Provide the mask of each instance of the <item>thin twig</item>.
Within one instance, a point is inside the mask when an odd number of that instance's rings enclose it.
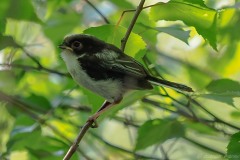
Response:
[[[69,160],[75,152],[78,147],[78,145],[82,139],[85,134],[92,125],[93,123],[93,121],[87,121],[83,127],[81,129],[77,137],[72,145],[68,151],[63,159],[64,160]]]
[[[215,153],[222,155],[223,155],[225,154],[213,148],[210,148],[209,146],[202,144],[199,143],[199,142],[192,140],[192,139],[185,136],[186,137],[182,137],[185,139],[200,147],[208,150]],[[132,122],[127,124],[135,128],[139,128],[140,126],[136,124],[135,124]],[[116,118],[114,119],[121,122],[125,122],[127,120],[123,120],[120,118]]]
[[[43,71],[47,71],[45,72],[56,74],[60,76],[70,77],[70,75],[66,73],[62,73],[52,69],[47,68],[42,66],[43,67],[37,67],[31,66],[20,64],[7,64],[3,63],[5,64],[0,64],[0,66],[8,67],[19,68],[23,70],[30,70]]]
[[[169,160],[169,159],[168,155],[163,146],[164,145],[160,145],[160,150],[164,158],[164,160]]]
[[[224,120],[221,119],[216,116],[201,105],[200,103],[193,99],[192,101],[193,103],[194,104],[198,106],[203,110],[214,118],[216,122],[218,122],[226,125],[238,130],[240,130],[240,127],[236,126],[224,121]]]
[[[213,125],[212,124],[213,122],[217,122],[215,121],[211,121],[204,119],[197,118],[187,113],[182,110],[178,109],[175,111],[165,107],[162,107],[158,102],[145,98],[141,100],[144,101],[142,102],[148,103],[158,108],[160,108],[168,111],[172,113],[178,114],[191,120],[195,122],[198,122],[203,124],[213,129],[213,130],[221,132],[226,135],[230,135],[231,134],[227,133],[224,131],[217,128]]]
[[[121,41],[121,50],[124,52],[125,47],[128,39],[135,24],[137,19],[143,8],[143,6],[145,2],[145,0],[141,0],[137,8],[133,18],[124,37]]]
[[[157,160],[161,160],[161,158],[153,157],[154,156],[149,156],[137,153],[126,149],[119,146],[113,144],[103,139],[98,135],[93,132],[90,132],[92,136],[93,136],[104,143],[105,144],[113,148],[115,148],[119,150],[120,151],[131,154],[138,158],[143,159],[141,158],[148,159]]]
[[[224,154],[226,153],[222,153],[222,152],[215,149],[211,148],[196,141],[192,139],[187,137],[183,137],[184,139],[198,146],[207,150],[218,154],[222,156],[226,155]]]
[[[125,14],[125,13],[130,12],[134,12],[137,10],[135,9],[130,9],[128,10],[124,10],[121,15],[116,25],[117,27],[119,25],[122,19]],[[159,4],[156,3],[156,4],[151,5],[143,7],[142,6],[142,10],[148,8],[159,5]]]
[[[109,20],[94,6],[89,0],[85,0],[85,2],[89,4],[98,14],[102,17],[105,22],[105,23],[110,24]]]

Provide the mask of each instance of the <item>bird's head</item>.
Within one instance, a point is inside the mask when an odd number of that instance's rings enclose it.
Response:
[[[69,35],[65,37],[61,45],[59,45],[59,49],[60,48],[63,50],[68,51],[68,53],[73,54],[77,56],[81,55],[82,54],[93,54],[101,52],[106,46],[106,43],[92,36],[83,34],[72,34],[74,35]]]

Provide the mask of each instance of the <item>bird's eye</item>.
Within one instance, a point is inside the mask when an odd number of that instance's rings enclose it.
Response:
[[[78,41],[75,41],[73,42],[71,47],[74,49],[78,49],[78,50],[82,49],[83,46],[81,45],[83,44]]]

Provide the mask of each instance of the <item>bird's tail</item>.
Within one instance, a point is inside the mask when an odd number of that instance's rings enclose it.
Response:
[[[182,92],[184,91],[185,92],[195,92],[192,90],[193,89],[185,85],[169,81],[161,79],[151,76],[150,76],[147,78],[149,82],[155,85],[163,86],[174,89],[175,90]]]

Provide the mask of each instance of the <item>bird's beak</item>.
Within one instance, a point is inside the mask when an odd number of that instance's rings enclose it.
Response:
[[[60,49],[64,49],[68,50],[72,52],[73,51],[72,48],[69,47],[63,44],[62,44],[58,46]]]

